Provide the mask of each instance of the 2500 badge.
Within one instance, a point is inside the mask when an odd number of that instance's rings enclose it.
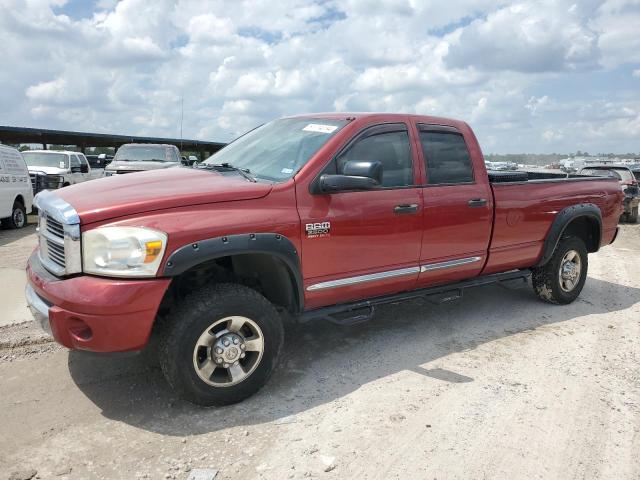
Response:
[[[316,238],[329,236],[330,232],[331,226],[330,222],[326,222],[314,223],[309,223],[305,225],[306,232],[307,234],[307,238]]]

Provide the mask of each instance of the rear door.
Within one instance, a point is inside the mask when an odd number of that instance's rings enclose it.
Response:
[[[420,257],[420,274],[418,284],[422,286],[468,278],[479,274],[485,263],[490,240],[493,217],[493,205],[492,194],[484,171],[474,165],[465,137],[457,128],[447,126],[418,124],[416,133],[420,154],[426,170],[426,184],[423,189],[424,206],[423,213],[423,233]]]
[[[421,189],[418,184],[419,168],[406,123],[394,123],[367,127],[356,135],[327,165],[323,173],[341,174],[346,161],[380,161],[383,167],[383,185],[375,190],[311,194],[306,190],[297,192],[298,208],[302,223],[302,251],[307,309],[412,288],[415,284],[419,272],[418,261],[422,231],[422,210]]]

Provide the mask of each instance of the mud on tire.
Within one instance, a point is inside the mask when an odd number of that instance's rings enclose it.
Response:
[[[555,304],[568,304],[574,301],[579,295],[586,280],[588,265],[588,254],[585,244],[579,237],[565,237],[560,240],[550,260],[544,266],[532,269],[532,282],[535,293],[543,300]],[[576,277],[574,282],[570,281],[569,274],[574,267],[565,266],[573,251],[579,258],[580,270]],[[563,281],[563,267],[567,279]],[[572,284],[572,288],[567,287]]]
[[[187,296],[168,313],[160,334],[159,359],[162,370],[167,380],[180,396],[191,402],[205,406],[221,406],[239,402],[254,394],[266,383],[276,366],[283,345],[284,337],[282,321],[275,307],[257,291],[238,284],[215,284],[200,289]],[[260,356],[250,350],[249,343],[262,335]],[[237,367],[242,365],[242,380],[234,383],[231,368]],[[237,332],[233,331],[232,324],[234,320],[245,323]],[[200,365],[208,365],[208,369],[215,363],[213,374]],[[247,347],[242,359],[238,356],[246,343]],[[223,360],[227,368],[214,362]],[[252,364],[241,365],[252,360]]]

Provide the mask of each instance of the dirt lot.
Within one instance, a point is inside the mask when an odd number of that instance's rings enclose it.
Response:
[[[568,307],[551,306],[536,300],[529,286],[512,290],[496,287],[478,288],[453,303],[436,306],[419,301],[387,306],[370,323],[347,329],[324,323],[288,331],[284,360],[268,386],[251,399],[233,407],[202,409],[178,400],[168,389],[157,366],[145,355],[127,358],[103,358],[70,353],[47,341],[30,322],[0,327],[0,478],[27,478],[36,470],[38,478],[188,478],[190,468],[219,469],[218,479],[255,478],[280,479],[314,477],[330,479],[579,478],[640,479],[640,226],[625,225],[616,244],[590,257],[589,279],[580,299]],[[19,238],[0,231],[0,267],[12,267],[25,260],[34,240],[32,230]]]

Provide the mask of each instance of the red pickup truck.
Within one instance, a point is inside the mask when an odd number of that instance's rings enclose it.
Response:
[[[457,297],[468,287],[531,277],[534,290],[543,300],[558,304],[570,303],[581,293],[587,274],[587,255],[614,241],[624,198],[616,180],[593,177],[557,178],[551,175],[516,172],[487,172],[476,137],[467,123],[443,118],[394,114],[319,114],[280,119],[261,126],[234,141],[200,165],[105,178],[38,195],[39,245],[28,261],[26,298],[35,317],[65,347],[101,353],[142,350],[153,334],[159,338],[159,360],[168,382],[187,400],[208,406],[237,402],[256,392],[273,372],[283,345],[283,314],[304,322],[322,318],[344,325],[369,319],[376,305],[424,295],[439,302]]]

